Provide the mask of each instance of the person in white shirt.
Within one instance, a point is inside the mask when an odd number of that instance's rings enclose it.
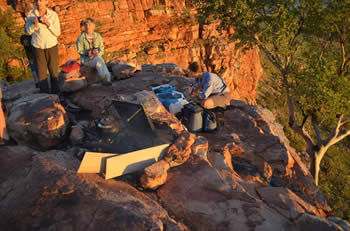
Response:
[[[49,0],[35,0],[34,2],[36,7],[28,13],[27,18],[25,25],[25,31],[27,35],[32,35],[31,43],[34,48],[35,57],[37,68],[39,80],[39,84],[40,92],[45,93],[55,93],[55,94],[59,93],[58,80],[57,82],[58,70],[58,45],[57,37],[61,34],[59,19],[57,15],[54,11],[47,8]],[[49,85],[47,79],[47,70],[49,70],[51,87],[51,92],[50,92]]]

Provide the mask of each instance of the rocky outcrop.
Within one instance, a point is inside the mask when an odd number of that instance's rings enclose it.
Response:
[[[70,153],[59,151],[52,151],[45,153],[37,153],[30,149],[20,146],[15,147],[0,147],[0,184],[1,188],[0,193],[1,202],[0,219],[0,225],[3,230],[135,230],[188,230],[184,225],[169,217],[168,213],[156,202],[144,194],[128,184],[120,181],[105,181],[98,175],[75,175],[80,162]]]
[[[130,78],[113,82],[112,86],[102,86],[98,84],[91,84],[86,88],[68,95],[72,102],[87,111],[84,115],[69,113],[73,126],[69,140],[61,151],[54,150],[42,153],[38,153],[22,146],[6,147],[0,148],[0,207],[0,226],[20,230],[27,228],[36,229],[79,230],[83,229],[146,230],[151,229],[166,230],[302,230],[307,227],[308,230],[348,230],[348,223],[337,218],[328,218],[331,210],[322,194],[315,185],[312,176],[293,148],[284,134],[282,126],[277,123],[269,110],[240,101],[231,100],[231,106],[223,112],[216,112],[220,126],[214,133],[191,134],[175,116],[169,113],[149,90],[154,86],[167,83],[173,84],[178,91],[184,92],[191,81],[188,77],[168,75],[166,70],[160,72],[153,70],[135,72]],[[80,162],[74,156],[74,152],[86,143],[92,131],[93,121],[105,116],[113,100],[141,104],[156,128],[149,136],[156,135],[158,144],[170,143],[163,159],[149,166],[142,172],[105,181],[99,175],[91,174],[77,176],[76,171]],[[134,144],[133,139],[146,139],[150,137],[124,134],[127,138],[125,147]],[[7,101],[5,105],[9,108],[10,116],[17,104]],[[28,97],[41,99],[41,94],[35,94]],[[112,152],[120,147],[113,146]],[[11,90],[17,89],[15,84]],[[145,144],[138,140],[137,144]],[[124,128],[120,126],[122,134]]]
[[[31,146],[38,146],[45,149],[49,149],[60,143],[64,139],[69,123],[69,119],[64,108],[60,103],[59,97],[56,95],[42,94],[34,94],[14,101],[12,105],[9,105],[9,109],[10,113],[7,121],[8,131],[11,137],[21,144],[25,144]]]
[[[106,51],[105,59],[116,58],[136,64],[151,63],[149,64],[175,63],[185,70],[192,61],[198,61],[204,70],[216,72],[223,76],[231,89],[231,95],[233,99],[239,99],[251,103],[255,102],[257,83],[262,73],[262,69],[259,60],[258,48],[254,48],[245,52],[241,49],[235,50],[234,45],[228,41],[234,31],[224,31],[221,35],[216,29],[218,25],[215,21],[209,25],[199,25],[196,21],[192,1],[182,0],[178,1],[170,0],[159,1],[151,0],[140,0],[136,1],[122,0],[115,1],[111,0],[77,1],[55,0],[52,6],[58,14],[61,24],[62,34],[59,38],[59,49],[60,65],[68,60],[78,58],[75,42],[80,33],[80,21],[88,17],[94,17],[97,21],[97,30],[101,33],[104,40]],[[18,13],[18,21],[24,25],[23,16],[31,7],[28,1],[7,1]]]

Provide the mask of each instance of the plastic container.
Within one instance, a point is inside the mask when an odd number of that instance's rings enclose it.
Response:
[[[182,122],[188,129],[190,132],[194,132],[194,133],[198,132],[202,132],[203,124],[203,108],[198,105],[190,103],[190,104],[185,105],[182,111],[183,111],[183,115]]]
[[[180,112],[181,112],[185,105],[189,104],[189,102],[185,99],[184,99],[180,101],[179,102],[170,104],[169,107],[169,112],[175,115]]]
[[[162,84],[164,85],[160,85],[152,88],[152,91],[156,94],[165,93],[169,92],[176,91],[176,89],[173,85],[169,84]]]
[[[184,95],[180,92],[174,91],[170,91],[172,92],[168,92],[156,94],[159,100],[169,112],[169,108],[170,104],[174,104],[179,102],[185,99]]]

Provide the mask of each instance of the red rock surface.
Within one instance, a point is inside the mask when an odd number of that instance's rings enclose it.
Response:
[[[74,157],[76,147],[80,149],[81,145],[68,145],[60,151],[54,150],[39,153],[22,146],[10,146],[0,147],[0,226],[7,230],[85,230],[126,230],[261,230],[265,231],[278,230],[317,230],[350,230],[342,220],[326,218],[332,212],[322,194],[315,185],[310,173],[289,143],[283,131],[282,126],[275,122],[273,114],[267,109],[232,100],[231,105],[225,112],[218,113],[220,124],[219,128],[215,133],[191,134],[178,119],[167,111],[149,90],[151,86],[167,83],[172,83],[180,90],[188,84],[189,79],[182,76],[176,77],[160,73],[150,73],[138,72],[131,78],[113,82],[113,86],[90,85],[84,89],[69,96],[73,102],[91,111],[91,119],[98,119],[105,116],[105,110],[113,99],[142,104],[157,130],[163,128],[163,133],[158,133],[163,143],[171,143],[162,160],[146,168],[144,173],[127,175],[111,180],[105,180],[97,174],[75,175],[80,161]],[[28,83],[20,83],[12,86],[11,90],[17,92],[10,97],[14,99],[21,95],[20,91]],[[9,98],[4,106],[10,106],[9,110],[10,116],[14,107]],[[40,98],[40,94],[33,94],[29,97]],[[81,122],[70,119],[74,126]],[[79,119],[69,113],[70,118]],[[132,143],[130,138],[126,143]],[[141,139],[148,139],[145,135]]]
[[[88,17],[94,17],[97,21],[97,28],[102,34],[104,40],[107,56],[112,56],[135,63],[148,63],[155,64],[169,62],[175,63],[181,67],[187,69],[189,62],[198,61],[204,70],[220,73],[225,79],[231,89],[233,99],[239,99],[251,103],[255,102],[257,83],[262,73],[257,47],[245,53],[241,50],[235,51],[234,44],[226,42],[233,32],[225,32],[221,35],[216,31],[217,23],[201,27],[195,22],[193,14],[196,13],[188,5],[190,1],[181,0],[177,1],[173,0],[156,1],[152,0],[122,0],[114,1],[110,0],[82,1],[55,0],[52,6],[58,14],[61,24],[62,34],[59,38],[59,49],[60,65],[69,59],[78,58],[75,43],[80,33],[80,21]],[[18,19],[23,25],[24,21],[22,15],[29,10],[30,6],[23,1],[13,1],[9,1],[18,13]],[[0,8],[6,8],[3,2]]]
[[[128,230],[132,231],[145,230],[171,230],[175,231],[188,230],[184,225],[170,218],[167,212],[156,202],[130,185],[121,181],[117,182],[113,180],[106,181],[100,176],[88,174],[78,175],[76,173],[80,162],[69,152],[55,151],[40,153],[22,146],[13,147],[0,147],[0,183],[1,187],[0,194],[1,199],[0,220],[1,230]]]

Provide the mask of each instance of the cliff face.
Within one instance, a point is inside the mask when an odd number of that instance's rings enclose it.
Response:
[[[87,17],[94,17],[97,22],[97,30],[103,35],[106,51],[105,58],[116,58],[131,62],[135,64],[146,63],[156,64],[167,62],[172,62],[187,70],[189,63],[195,61],[201,63],[203,70],[213,71],[222,75],[230,87],[233,99],[240,99],[254,104],[257,84],[262,73],[262,69],[259,62],[258,49],[253,49],[244,53],[240,50],[234,50],[234,44],[227,42],[233,31],[225,32],[221,34],[216,30],[217,24],[201,26],[195,21],[194,10],[190,7],[191,1],[183,0],[131,0],[103,1],[55,0],[51,7],[58,13],[60,19],[62,34],[59,39],[59,47],[60,65],[69,59],[78,58],[75,43],[77,38],[81,32],[79,22]],[[24,23],[23,15],[33,6],[27,1],[19,0],[8,3],[19,13],[18,20]]]

